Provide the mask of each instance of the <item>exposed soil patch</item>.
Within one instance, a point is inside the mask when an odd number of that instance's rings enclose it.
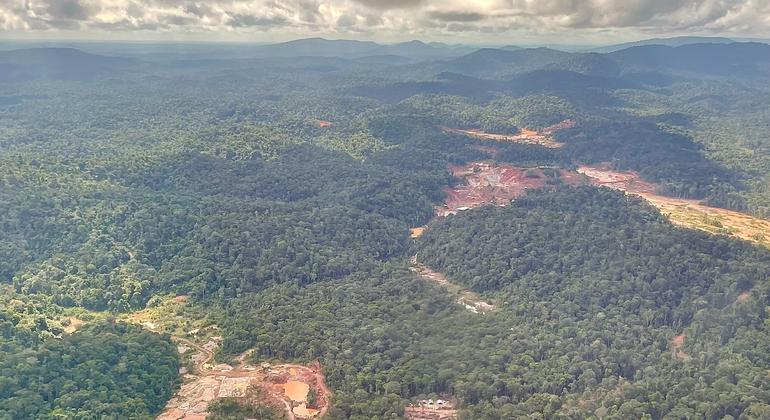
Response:
[[[684,344],[686,338],[686,334],[681,334],[674,337],[671,344],[672,349],[672,353],[674,357],[680,360],[689,360],[690,356],[681,350]]]
[[[412,239],[416,239],[423,235],[424,231],[425,233],[426,228],[424,225],[423,227],[419,227],[413,228],[410,229],[410,238]]]
[[[76,331],[82,326],[86,323],[78,318],[71,316],[67,318],[68,322],[66,326],[65,325],[63,329],[65,333],[70,334],[74,333]]]
[[[536,145],[548,148],[562,148],[564,144],[555,141],[551,135],[555,131],[552,131],[548,134],[526,129],[521,129],[517,134],[508,134],[492,133],[477,129],[464,129],[441,127],[441,130],[446,133],[459,134],[479,139],[502,142],[512,142],[531,145]]]
[[[449,169],[454,176],[463,180],[460,185],[445,188],[446,200],[443,206],[437,209],[437,215],[442,217],[462,211],[488,204],[503,206],[508,205],[511,200],[520,196],[529,189],[540,188],[561,183],[576,185],[584,182],[583,177],[575,173],[560,169],[540,168],[527,168],[515,167],[510,165],[485,162],[473,162],[463,165],[450,165]]]
[[[663,196],[655,193],[655,185],[642,180],[637,173],[630,171],[614,171],[609,169],[609,165],[580,166],[577,171],[587,176],[591,183],[616,189],[641,196],[665,214],[672,223],[682,226],[701,230],[716,234],[726,234],[761,244],[770,247],[770,221],[754,217],[740,212],[707,206],[695,200],[682,199]]]
[[[416,254],[411,260],[411,265],[410,270],[418,274],[425,280],[436,283],[440,285],[457,296],[456,302],[471,312],[478,314],[482,314],[494,311],[496,308],[494,304],[485,301],[479,297],[476,293],[472,292],[457,284],[453,283],[443,274],[433,270],[429,267],[418,262]]]
[[[654,184],[642,180],[639,174],[633,171],[615,171],[610,169],[609,165],[604,164],[600,165],[583,165],[578,168],[578,172],[587,176],[593,185],[604,186],[636,194],[654,194],[656,189]]]
[[[283,385],[284,393],[287,397],[293,401],[298,402],[306,402],[309,391],[309,385],[303,382],[292,380],[284,384]]]
[[[737,302],[739,302],[739,303],[747,301],[751,295],[751,292],[747,291],[740,293],[738,297],[737,298]]]
[[[237,398],[246,404],[261,404],[284,409],[289,420],[322,417],[328,409],[331,392],[325,383],[320,363],[316,362],[308,366],[264,363],[255,365],[250,362],[252,352],[248,351],[235,358],[231,364],[224,363],[214,364],[214,355],[222,340],[216,325],[209,325],[202,320],[202,316],[187,307],[188,295],[165,298],[159,305],[123,316],[126,321],[139,324],[150,330],[168,333],[176,344],[182,363],[180,374],[184,380],[180,389],[168,403],[158,420],[201,420],[207,417],[209,404],[218,398]],[[306,386],[305,400],[293,399],[286,391],[286,384],[298,384]],[[312,389],[314,400],[311,405],[307,397]],[[299,385],[289,385],[290,389]]]
[[[332,122],[324,120],[317,120],[318,126],[322,128],[325,128],[330,127],[334,125]]]
[[[315,363],[310,366],[262,363],[258,367],[246,362],[248,353],[241,355],[233,365],[225,364],[211,365],[218,341],[213,339],[202,345],[190,339],[172,337],[179,345],[179,350],[182,355],[188,354],[193,366],[190,372],[184,374],[184,383],[175,396],[168,402],[164,411],[157,419],[163,420],[194,419],[204,419],[208,414],[208,405],[213,401],[220,398],[245,398],[250,389],[257,388],[262,390],[266,404],[284,408],[289,419],[321,417],[326,413],[331,392],[325,384],[320,364]],[[308,394],[312,390],[316,397],[312,407],[308,407]]]
[[[404,418],[407,420],[449,420],[458,419],[457,410],[450,408],[431,408],[418,405],[417,406],[411,405],[404,409]]]

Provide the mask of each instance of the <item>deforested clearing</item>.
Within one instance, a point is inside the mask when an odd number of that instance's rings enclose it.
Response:
[[[676,225],[702,230],[715,234],[725,234],[761,244],[770,247],[770,221],[732,210],[724,209],[705,205],[696,200],[684,199],[665,196],[656,193],[656,186],[641,179],[638,173],[631,171],[622,171],[612,170],[608,164],[599,165],[583,165],[578,168],[578,172],[586,176],[593,185],[604,186],[640,196],[656,207]]]
[[[181,344],[180,348],[191,363],[191,368],[183,374],[184,382],[177,394],[169,401],[164,411],[158,418],[162,420],[195,419],[204,418],[209,414],[208,406],[217,399],[226,398],[236,398],[250,400],[250,392],[255,389],[260,391],[260,403],[285,410],[288,418],[305,418],[322,417],[328,408],[331,393],[325,383],[320,364],[316,363],[306,366],[291,364],[275,364],[264,362],[255,365],[247,361],[251,354],[247,352],[236,358],[233,364],[221,363],[212,366],[213,352],[218,345],[216,340],[211,340],[202,346],[194,340],[175,338]],[[307,399],[311,389],[317,396],[311,406]]]
[[[442,127],[442,131],[449,134],[459,134],[483,140],[487,140],[501,142],[511,142],[530,145],[537,145],[548,148],[560,148],[565,145],[554,140],[550,134],[544,134],[533,130],[521,129],[517,134],[510,134],[492,133],[479,129],[465,129]]]
[[[451,165],[449,168],[453,175],[461,180],[456,186],[445,188],[445,204],[437,209],[437,216],[445,216],[484,205],[493,205],[504,206],[530,189],[542,188],[562,183],[577,185],[583,182],[582,177],[572,172],[560,169],[546,168],[530,168],[518,167],[507,164],[490,162],[472,162],[464,165]]]

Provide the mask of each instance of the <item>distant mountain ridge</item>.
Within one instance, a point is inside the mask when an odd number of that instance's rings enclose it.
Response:
[[[606,46],[590,49],[589,52],[604,53],[609,53],[629,48],[642,46],[657,45],[675,47],[693,44],[727,44],[737,42],[729,38],[719,37],[708,37],[686,36],[681,37],[661,38],[655,38]]]
[[[332,40],[321,38],[308,38],[256,47],[256,52],[268,56],[298,56],[345,57],[352,58],[368,56],[380,56],[395,55],[409,57],[423,57],[428,58],[437,57],[458,56],[476,49],[472,47],[448,45],[440,43],[432,43],[428,44],[417,40],[393,44],[381,44],[370,41],[342,40]]]
[[[433,76],[420,81],[403,82],[381,85],[364,85],[351,89],[352,94],[392,102],[396,102],[418,94],[447,94],[487,100],[497,93],[504,93],[516,96],[541,92],[546,92],[569,98],[577,103],[611,105],[614,101],[605,91],[620,88],[640,88],[644,86],[666,86],[684,77],[729,77],[763,82],[770,79],[770,45],[759,43],[733,43],[729,44],[693,44],[674,47],[655,45],[633,47],[611,53],[571,53],[545,48],[509,50],[484,48],[463,56],[435,63],[422,70],[435,69]]]
[[[4,51],[0,51],[0,82],[13,82],[42,79],[63,80],[86,80],[113,72],[133,62],[129,59],[91,54],[72,48],[32,48]]]
[[[655,45],[634,47],[611,53],[606,55],[623,67],[630,68],[676,71],[682,71],[712,76],[765,77],[770,77],[770,45],[762,43],[733,43],[729,44],[692,44],[674,47]]]
[[[683,72],[711,76],[736,76],[753,78],[770,77],[770,44],[752,42],[742,43],[711,43],[689,44],[674,47],[662,45],[644,45],[627,48],[609,53],[583,53],[567,52],[546,48],[535,48],[511,50],[490,48],[483,48],[469,54],[448,60],[443,65],[442,70],[455,73],[484,78],[508,78],[518,74],[542,69],[549,70],[564,70],[591,76],[614,78],[623,74],[643,72],[650,76],[649,72],[661,72],[670,75]]]
[[[481,77],[489,77],[498,75],[507,76],[517,73],[534,70],[563,61],[573,56],[573,54],[547,48],[517,49],[513,50],[489,48],[483,48],[469,54],[450,60],[447,64],[447,71],[451,71]]]

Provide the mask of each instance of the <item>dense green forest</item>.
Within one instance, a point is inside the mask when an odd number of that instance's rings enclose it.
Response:
[[[589,188],[532,195],[508,209],[487,208],[434,222],[415,247],[421,260],[496,301],[501,310],[481,317],[465,311],[434,286],[420,281],[402,266],[384,267],[330,284],[320,283],[304,288],[282,286],[227,302],[215,320],[230,333],[222,351],[234,354],[255,346],[261,357],[319,359],[326,365],[328,381],[337,392],[332,418],[370,418],[398,410],[400,398],[447,393],[460,397],[470,408],[469,418],[516,418],[541,413],[547,417],[582,418],[604,412],[607,418],[677,417],[720,418],[726,415],[761,418],[768,408],[766,363],[754,345],[768,338],[766,306],[769,252],[740,242],[673,227],[651,207],[613,191]],[[672,356],[672,338],[684,332],[686,360]],[[751,298],[738,303],[738,295],[751,290]]]
[[[29,321],[19,301],[15,307],[3,308],[0,314],[0,418],[9,419],[100,418],[107,419],[150,418],[162,408],[175,390],[179,381],[176,349],[167,338],[145,331],[141,327],[109,322],[88,325],[76,333],[59,338],[39,339],[39,333],[50,331],[44,314],[38,314]]]
[[[610,190],[582,187],[530,193],[506,208],[487,207],[434,221],[445,187],[460,182],[449,174],[448,165],[491,159],[481,146],[495,146],[495,160],[517,165],[574,168],[577,164],[607,162],[615,168],[635,170],[665,193],[766,216],[770,207],[765,75],[714,75],[714,69],[650,68],[630,54],[584,55],[541,49],[514,51],[487,49],[469,55],[395,65],[347,57],[275,57],[185,60],[150,58],[106,61],[102,71],[20,72],[0,82],[0,418],[143,418],[156,416],[179,384],[177,352],[167,337],[104,318],[143,309],[157,296],[189,294],[189,305],[222,330],[221,361],[253,347],[255,360],[320,361],[334,394],[329,419],[402,418],[405,405],[422,398],[453,398],[466,418],[767,418],[770,413],[768,302],[770,252],[741,241],[678,228],[645,203]],[[442,131],[443,126],[514,134],[519,128],[541,129],[568,119],[577,125],[554,134],[563,149],[484,141]],[[482,316],[465,310],[450,293],[409,271],[409,260],[416,253],[420,261],[496,304],[497,310]],[[212,418],[279,417],[280,412],[227,399],[212,405]],[[63,332],[70,311],[101,311],[73,334]],[[418,241],[409,238],[409,228],[429,225]]]

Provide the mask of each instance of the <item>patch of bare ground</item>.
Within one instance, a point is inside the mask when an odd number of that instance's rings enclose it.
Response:
[[[418,262],[416,255],[411,258],[411,263],[410,270],[416,273],[426,280],[437,284],[458,296],[456,302],[469,311],[478,314],[483,314],[494,311],[496,307],[494,304],[484,301],[475,293],[466,289],[461,286],[451,282],[445,275],[436,271],[425,265]]]
[[[445,203],[436,209],[437,216],[443,217],[463,211],[485,205],[493,205],[504,206],[530,189],[542,188],[561,183],[575,185],[585,182],[583,177],[573,172],[555,168],[527,168],[492,162],[472,162],[462,165],[450,165],[449,169],[455,177],[460,179],[461,183],[453,187],[445,187]]]
[[[405,408],[405,420],[453,420],[458,418],[458,410],[450,408],[430,408],[418,405],[416,406],[412,405]]]
[[[332,391],[326,386],[320,363],[316,362],[307,366],[288,364],[263,363],[256,365],[250,363],[252,351],[248,351],[234,358],[232,363],[214,363],[214,355],[222,341],[218,326],[207,324],[200,313],[188,306],[189,296],[168,296],[153,307],[125,315],[123,319],[128,322],[139,324],[152,331],[168,333],[176,344],[182,362],[180,372],[184,382],[179,390],[168,402],[163,412],[157,418],[161,420],[195,420],[207,418],[209,403],[221,398],[236,398],[247,404],[262,404],[285,410],[286,416],[290,420],[322,417],[327,412]],[[295,388],[286,388],[286,384],[303,384],[308,394],[312,391],[314,397],[312,402],[307,398],[299,398]]]
[[[322,417],[328,409],[331,392],[326,385],[318,362],[306,366],[290,364],[278,364],[262,363],[258,366],[247,363],[250,351],[237,357],[232,365],[223,363],[212,365],[214,353],[220,342],[214,337],[202,345],[190,339],[171,337],[177,343],[180,354],[191,361],[193,367],[188,371],[182,370],[184,382],[177,394],[168,402],[158,420],[194,420],[207,418],[209,404],[219,398],[237,398],[249,401],[251,390],[257,389],[261,391],[258,403],[281,407],[285,410],[288,419],[302,419]],[[311,406],[308,396],[312,389],[315,397]]]
[[[530,145],[536,145],[548,148],[562,148],[564,144],[555,141],[552,136],[552,132],[548,134],[526,129],[521,129],[517,134],[508,134],[492,133],[478,129],[461,129],[457,128],[441,127],[441,130],[446,133],[463,135],[477,139],[501,142],[512,142]]]
[[[72,334],[86,323],[84,321],[76,317],[71,316],[67,318],[62,322],[64,332],[67,334]]]
[[[416,239],[422,236],[426,229],[426,228],[427,227],[424,226],[420,227],[410,228],[410,238],[412,239]]]
[[[683,333],[678,335],[673,338],[671,344],[673,358],[674,357],[679,360],[685,361],[690,359],[690,356],[681,349],[684,345],[686,337],[686,334]]]
[[[458,419],[458,411],[456,408],[456,403],[447,399],[428,399],[426,400],[421,400],[414,404],[411,404],[405,407],[405,419],[410,420],[441,420]]]
[[[588,177],[592,184],[605,186],[640,196],[659,209],[673,223],[680,226],[702,230],[714,234],[724,234],[729,235],[770,247],[770,221],[735,211],[708,206],[694,200],[667,197],[656,193],[655,185],[642,180],[637,172],[629,171],[612,171],[606,163],[601,165],[583,165],[578,168],[578,172]]]

